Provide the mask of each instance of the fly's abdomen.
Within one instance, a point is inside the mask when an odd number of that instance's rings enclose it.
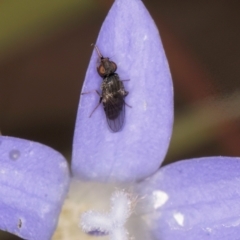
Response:
[[[107,117],[108,118],[112,120],[117,119],[123,109],[124,102],[123,97],[118,93],[116,93],[108,97],[107,101],[103,101],[104,110]]]

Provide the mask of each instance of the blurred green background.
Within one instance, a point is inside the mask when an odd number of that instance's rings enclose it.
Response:
[[[95,42],[100,27],[113,1],[107,0],[54,0],[50,1],[40,0],[5,1],[0,0],[0,129],[3,135],[9,135],[41,142],[61,151],[69,160],[71,155],[71,147],[79,95],[86,70],[92,50],[91,43]],[[169,61],[174,83],[175,99],[175,121],[173,135],[169,151],[164,164],[182,159],[195,157],[219,155],[240,156],[240,83],[239,79],[240,73],[240,35],[239,31],[240,19],[240,2],[236,1],[179,0],[145,0],[144,2],[158,26]],[[19,239],[8,235],[0,236],[0,239]]]

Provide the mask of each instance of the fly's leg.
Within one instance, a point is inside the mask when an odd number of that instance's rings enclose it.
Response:
[[[124,104],[130,108],[132,108],[132,106],[131,106],[124,101]]]
[[[85,92],[81,93],[81,95],[92,93],[94,92],[98,94],[100,98],[101,96],[101,94],[96,90],[91,90],[93,91]]]
[[[94,108],[89,117],[89,119],[97,108],[98,108],[102,101],[102,97],[100,97],[99,102],[95,108]]]
[[[98,108],[102,101],[102,97],[100,93],[96,90],[92,90],[94,91],[84,92],[80,94],[82,95],[92,93],[94,92],[98,94],[100,98],[99,101],[99,102],[95,108],[94,108],[89,117],[89,118],[93,115],[94,111]]]

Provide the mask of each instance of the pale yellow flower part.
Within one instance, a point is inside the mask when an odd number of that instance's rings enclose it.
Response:
[[[90,209],[94,209],[98,211],[109,211],[110,207],[110,202],[109,200],[112,192],[116,190],[116,186],[109,185],[105,184],[93,183],[83,183],[75,181],[71,183],[70,192],[64,203],[60,216],[57,228],[53,237],[52,236],[52,240],[80,240],[78,239],[87,240],[92,240],[99,239],[99,237],[91,236],[83,232],[79,226],[80,221],[80,217],[82,213],[87,211]],[[109,239],[108,235],[100,238],[102,240],[107,240]]]

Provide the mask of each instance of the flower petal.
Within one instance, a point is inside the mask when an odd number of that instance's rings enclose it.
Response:
[[[145,216],[154,239],[169,240],[203,240],[208,239],[214,240],[239,239],[240,231],[240,162],[240,158],[222,157],[207,157],[203,158],[177,162],[162,168],[154,175],[139,185],[138,190],[139,194],[146,197],[142,205]]]
[[[82,96],[79,106],[74,137],[73,150],[72,170],[75,177],[88,180],[105,181],[111,180],[116,181],[136,181],[144,178],[150,175],[157,170],[164,158],[169,144],[172,129],[173,117],[173,94],[172,83],[168,65],[158,31],[151,17],[143,4],[141,0],[116,0],[104,22],[102,27],[96,44],[104,57],[110,57],[112,61],[116,62],[118,68],[117,72],[121,79],[130,79],[130,81],[124,82],[125,88],[129,93],[125,100],[133,108],[126,107],[126,111],[125,124],[121,132],[113,133],[109,131],[104,111],[102,106],[96,109],[91,118],[88,117],[99,101],[99,96],[93,93]],[[98,74],[96,69],[98,58],[97,54],[94,49],[87,72],[83,88],[83,92],[95,90],[99,90],[101,85],[102,79]]]
[[[69,183],[69,171],[66,161],[62,155],[48,147],[38,143],[16,138],[0,136],[0,190],[1,194],[0,201],[0,229],[10,232],[25,239],[32,240],[49,240],[54,232],[57,223],[60,210],[68,189]]]

